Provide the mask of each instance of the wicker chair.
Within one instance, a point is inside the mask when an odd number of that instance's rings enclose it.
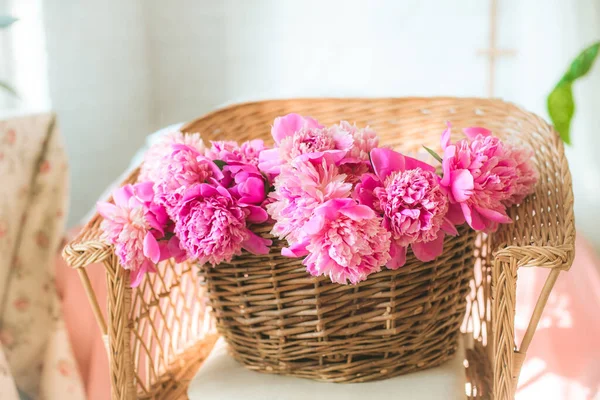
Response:
[[[508,211],[515,223],[503,226],[493,236],[480,235],[476,243],[474,272],[463,328],[466,350],[467,398],[493,398],[500,400],[513,399],[522,363],[551,290],[560,272],[569,269],[573,261],[575,234],[571,177],[560,139],[550,126],[540,118],[513,105],[499,100],[444,98],[387,98],[383,99],[300,99],[265,101],[234,105],[211,113],[186,125],[183,132],[200,132],[206,140],[216,139],[245,140],[251,138],[270,140],[269,127],[275,117],[291,112],[313,116],[326,125],[343,119],[370,126],[379,133],[399,132],[395,139],[384,142],[402,151],[418,151],[422,144],[439,149],[439,136],[447,120],[452,122],[458,133],[462,127],[477,125],[485,126],[504,139],[514,139],[535,150],[535,163],[541,175],[535,193]],[[73,268],[77,268],[103,335],[107,339],[113,399],[185,398],[187,384],[211,348],[215,338],[205,301],[204,290],[192,265],[166,262],[159,266],[159,273],[146,277],[138,288],[130,289],[128,273],[121,268],[111,246],[100,239],[100,218],[97,214],[64,250],[64,257]],[[517,270],[522,267],[549,268],[549,274],[521,344],[515,343],[514,326]],[[102,262],[106,270],[108,297],[106,321],[92,289],[84,267],[95,262]],[[126,181],[134,182],[137,170]]]

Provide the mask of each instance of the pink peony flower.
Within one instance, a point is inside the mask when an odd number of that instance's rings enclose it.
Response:
[[[259,169],[268,174],[278,174],[282,164],[289,163],[297,157],[301,157],[305,159],[316,158],[320,159],[325,153],[338,163],[353,145],[353,139],[349,132],[335,128],[323,128],[314,119],[301,117],[296,114],[290,114],[276,119],[272,130],[272,134],[276,144],[275,148],[262,151],[259,157]]]
[[[245,208],[236,202],[227,189],[219,185],[215,186],[203,183],[192,186],[185,192],[176,222],[175,231],[180,240],[181,246],[188,252],[189,256],[195,258],[201,263],[208,263],[215,265],[224,262],[230,262],[233,256],[240,255],[242,248],[254,254],[268,254],[271,241],[261,238],[248,229],[246,223],[264,223],[268,217],[265,211],[259,207],[253,207]]]
[[[308,117],[303,117],[297,114],[292,113],[281,117],[277,117],[274,122],[271,132],[276,144],[279,144],[285,138],[291,136],[295,133],[303,129],[324,128],[315,119]]]
[[[533,157],[533,151],[525,148],[519,148],[515,146],[508,146],[507,153],[508,158],[515,161],[516,164],[517,178],[512,186],[512,191],[511,196],[503,203],[508,207],[521,203],[525,197],[532,193],[539,177],[537,170],[531,161]]]
[[[329,276],[332,282],[344,284],[348,283],[355,284],[366,279],[371,273],[378,272],[389,260],[390,233],[383,228],[381,219],[368,207],[357,204],[354,200],[346,198],[329,200],[317,208],[312,217],[306,224],[304,228],[307,234],[306,250],[308,254],[303,263],[307,266],[307,271],[314,276]]]
[[[228,165],[227,172],[231,173],[233,177],[233,181],[229,191],[241,204],[248,205],[261,205],[266,199],[268,186],[266,186],[265,178],[254,165]]]
[[[176,144],[172,146],[171,153],[163,157],[161,169],[156,172],[156,179],[154,183],[155,199],[157,203],[165,207],[168,213],[174,220],[184,192],[192,185],[205,182],[211,178],[218,180],[223,179],[223,174],[217,165],[190,146]]]
[[[317,207],[330,199],[348,197],[352,188],[351,184],[345,182],[345,175],[339,173],[338,167],[323,157],[321,160],[310,160],[296,159],[289,165],[282,166],[280,175],[276,177],[274,184],[276,190],[269,195],[274,201],[267,205],[267,210],[271,217],[276,221],[273,227],[272,234],[281,238],[286,238],[291,245],[299,240],[302,233],[302,228]]]
[[[148,150],[144,156],[144,160],[140,170],[138,181],[142,182],[149,181],[156,181],[158,172],[165,166],[162,160],[163,157],[172,153],[172,144],[182,144],[190,147],[201,153],[205,152],[205,147],[199,133],[191,134],[184,134],[178,131],[167,134],[163,137]]]
[[[155,272],[155,263],[174,256],[179,263],[185,259],[185,254],[179,247],[179,240],[175,237],[166,240],[165,235],[168,231],[170,222],[163,208],[152,203],[153,194],[151,181],[132,185],[126,185],[115,190],[113,194],[114,204],[106,202],[99,202],[97,206],[99,214],[105,219],[100,223],[104,238],[115,246],[115,251],[123,267],[131,271],[131,283],[132,287],[138,286],[145,272]]]
[[[383,226],[391,233],[390,260],[387,266],[393,270],[405,264],[407,245],[411,246],[416,257],[425,262],[433,260],[442,253],[445,233],[456,234],[455,228],[446,218],[448,207],[448,200],[439,183],[440,179],[435,173],[435,168],[421,161],[408,157],[389,149],[377,148],[372,150],[371,155],[374,170],[379,182],[369,175],[363,177],[355,189],[355,197],[364,204],[368,204],[383,214]]]
[[[229,164],[232,163],[242,163],[257,166],[259,161],[259,154],[265,149],[263,140],[257,140],[245,141],[240,147],[236,141],[215,141],[211,142],[211,148],[206,150],[205,155],[212,160],[221,160]]]
[[[483,128],[468,128],[463,131],[469,137],[454,144],[449,144],[450,126],[442,134],[442,146],[444,150],[443,165],[443,178],[440,184],[447,189],[451,207],[459,207],[467,223],[476,230],[494,231],[499,223],[508,223],[513,222],[506,213],[506,206],[522,200],[524,196],[530,192],[537,177],[535,170],[528,162],[529,152],[507,146],[499,138],[491,136],[491,132]]]

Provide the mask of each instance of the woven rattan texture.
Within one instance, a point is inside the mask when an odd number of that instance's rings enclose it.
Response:
[[[456,137],[462,127],[477,125],[485,126],[504,139],[532,148],[535,152],[534,161],[540,173],[540,179],[534,194],[509,211],[515,223],[504,226],[491,237],[479,237],[475,243],[474,279],[470,283],[463,329],[467,350],[467,398],[495,398],[501,400],[513,398],[520,367],[547,298],[558,273],[569,268],[573,260],[574,228],[571,180],[561,141],[551,127],[538,117],[501,100],[442,98],[386,98],[382,99],[299,99],[266,101],[234,105],[209,114],[184,126],[185,132],[200,132],[206,140],[243,140],[261,137],[270,143],[269,126],[275,117],[291,112],[313,116],[326,125],[344,119],[362,125],[368,124],[382,136],[382,142],[402,151],[419,151],[423,144],[439,150],[439,137],[446,121],[452,121]],[[153,398],[176,399],[184,397],[185,380],[199,363],[213,339],[206,336],[199,326],[207,322],[200,311],[197,315],[199,323],[184,341],[181,328],[165,333],[163,313],[172,308],[181,322],[187,309],[157,299],[180,298],[193,285],[197,285],[195,271],[183,267],[186,274],[172,280],[155,293],[151,293],[150,286],[163,285],[150,276],[138,289],[130,289],[112,253],[112,248],[100,239],[100,217],[95,215],[79,236],[64,249],[64,256],[72,267],[82,267],[97,261],[105,261],[109,283],[109,324],[108,334],[113,399]],[[550,267],[551,272],[532,317],[530,326],[520,347],[514,340],[514,326],[516,271],[520,267]],[[198,307],[202,307],[203,286],[194,296]],[[131,306],[138,298],[139,311],[132,311]],[[166,273],[166,265],[159,268],[161,274]],[[149,374],[150,364],[156,367]],[[140,333],[146,325],[145,335]]]
[[[335,284],[325,277],[316,278],[309,275],[299,260],[281,256],[280,251],[287,243],[276,239],[268,256],[257,256],[246,253],[227,264],[202,269],[219,333],[223,335],[235,357],[250,369],[332,382],[359,382],[382,379],[438,365],[451,357],[457,349],[459,329],[465,314],[466,296],[473,271],[473,242],[476,235],[462,226],[460,235],[446,240],[443,255],[431,263],[422,263],[409,253],[406,265],[395,271],[387,270],[377,273],[355,286]],[[266,238],[270,227],[262,227],[261,232]]]

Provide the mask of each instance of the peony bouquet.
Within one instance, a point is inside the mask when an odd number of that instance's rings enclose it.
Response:
[[[255,234],[251,227],[260,224],[272,224],[271,234],[288,244],[281,252],[283,256],[302,258],[307,271],[314,276],[328,276],[334,283],[355,284],[383,268],[396,269],[404,265],[409,246],[417,259],[427,263],[442,254],[445,235],[458,235],[456,226],[466,223],[474,230],[492,232],[501,224],[512,222],[505,209],[520,202],[532,191],[538,175],[530,161],[531,151],[503,142],[486,129],[478,127],[464,129],[464,138],[455,143],[450,142],[450,123],[441,135],[442,156],[426,149],[441,164],[433,165],[379,145],[377,134],[369,128],[360,128],[347,122],[327,127],[312,118],[290,114],[275,119],[271,131],[275,145],[268,149],[260,139],[239,144],[231,141],[214,141],[207,148],[198,134],[171,133],[146,153],[137,183],[117,189],[113,195],[113,203],[98,203],[105,240],[113,244],[123,267],[131,271],[131,285],[137,286],[146,272],[153,272],[160,261],[174,257],[178,263],[188,259],[213,266],[230,261],[244,250],[258,255],[269,253],[272,241]]]

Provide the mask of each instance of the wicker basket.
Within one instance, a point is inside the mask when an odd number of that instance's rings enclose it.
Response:
[[[446,239],[443,254],[433,262],[423,263],[409,253],[406,264],[396,271],[386,270],[372,275],[355,286],[332,283],[327,277],[316,278],[309,275],[300,260],[280,256],[281,249],[286,243],[271,237],[267,226],[256,232],[274,241],[269,255],[258,256],[247,253],[215,268],[203,267],[201,273],[205,280],[218,331],[225,338],[235,358],[253,370],[333,382],[361,382],[386,378],[435,366],[451,358],[457,349],[461,323],[464,317],[469,283],[473,276],[475,234],[463,226],[459,236]]]
[[[219,110],[186,125],[185,132],[201,132],[206,139],[234,139],[240,141],[257,137],[269,139],[269,126],[275,117],[291,112],[313,116],[326,125],[343,119],[370,126],[382,136],[384,142],[402,151],[417,151],[423,143],[439,151],[439,136],[446,120],[452,121],[457,133],[465,126],[481,125],[491,129],[502,138],[513,138],[535,150],[535,163],[541,176],[534,194],[508,212],[515,223],[503,226],[492,236],[478,235],[472,245],[475,262],[465,307],[430,304],[429,312],[438,309],[441,314],[465,311],[462,329],[466,350],[467,398],[495,398],[501,400],[513,398],[522,363],[551,290],[560,272],[570,268],[574,254],[573,200],[570,175],[560,139],[543,120],[511,104],[497,100],[442,98],[382,99],[302,99],[269,101],[241,104]],[[205,304],[205,287],[200,285],[196,267],[185,264],[161,263],[156,274],[147,276],[138,288],[130,289],[128,273],[121,268],[111,246],[100,240],[100,218],[97,214],[64,250],[66,261],[78,270],[103,334],[106,338],[110,364],[112,399],[184,399],[187,383],[213,344],[212,326]],[[263,316],[256,295],[260,290],[233,280],[227,286],[219,282],[211,291],[219,325],[230,324],[235,314],[242,315],[241,306],[232,314],[218,314],[232,309],[237,294],[252,294],[252,304],[237,321],[228,338],[235,346],[237,357],[248,363],[271,365],[274,371],[289,361],[285,357],[273,358],[264,341],[259,347],[256,337],[269,337],[276,349],[285,349],[284,335],[288,344],[293,335],[316,348],[342,334],[355,338],[370,330],[377,336],[406,328],[401,323],[412,317],[404,315],[411,307],[391,305],[391,299],[406,296],[398,291],[401,274],[411,271],[405,267],[395,278],[389,271],[376,275],[357,288],[338,285],[328,292],[323,281],[316,279],[308,290],[335,301],[336,291],[346,291],[343,297],[363,303],[363,296],[354,295],[354,291],[399,313],[380,314],[381,322],[357,309],[341,332],[339,321],[323,320],[321,326],[315,325],[319,318],[297,311],[297,321],[258,332],[252,330]],[[517,269],[523,267],[549,268],[548,278],[521,344],[515,343],[514,324]],[[106,269],[108,297],[105,315],[92,290],[84,266],[101,261]],[[264,291],[276,297],[276,305],[284,306],[294,282],[283,282],[269,271]],[[247,347],[256,346],[261,360],[252,359],[250,350],[243,351],[242,329],[251,333]],[[221,266],[205,275],[209,285],[226,277],[213,275],[238,268]],[[309,307],[322,317],[334,314],[326,307]],[[325,364],[333,361],[335,350],[319,353]],[[464,296],[464,289],[457,283],[455,292],[449,291],[441,296]],[[430,333],[438,340],[444,340],[444,329],[434,325],[439,331]],[[436,279],[444,279],[440,268],[450,268],[439,259]],[[457,275],[465,273],[459,264],[452,267]],[[397,284],[391,296],[389,283],[393,280]],[[223,296],[219,291],[227,289],[234,295]],[[125,181],[136,181],[137,171]],[[426,362],[433,362],[425,355],[419,355]],[[349,356],[343,361],[358,362]],[[408,266],[419,275],[418,267]],[[447,248],[442,258],[452,253]],[[315,354],[307,345],[307,354]],[[457,318],[447,319],[453,325]],[[248,318],[248,309],[255,319]],[[292,352],[292,359],[301,356]]]

